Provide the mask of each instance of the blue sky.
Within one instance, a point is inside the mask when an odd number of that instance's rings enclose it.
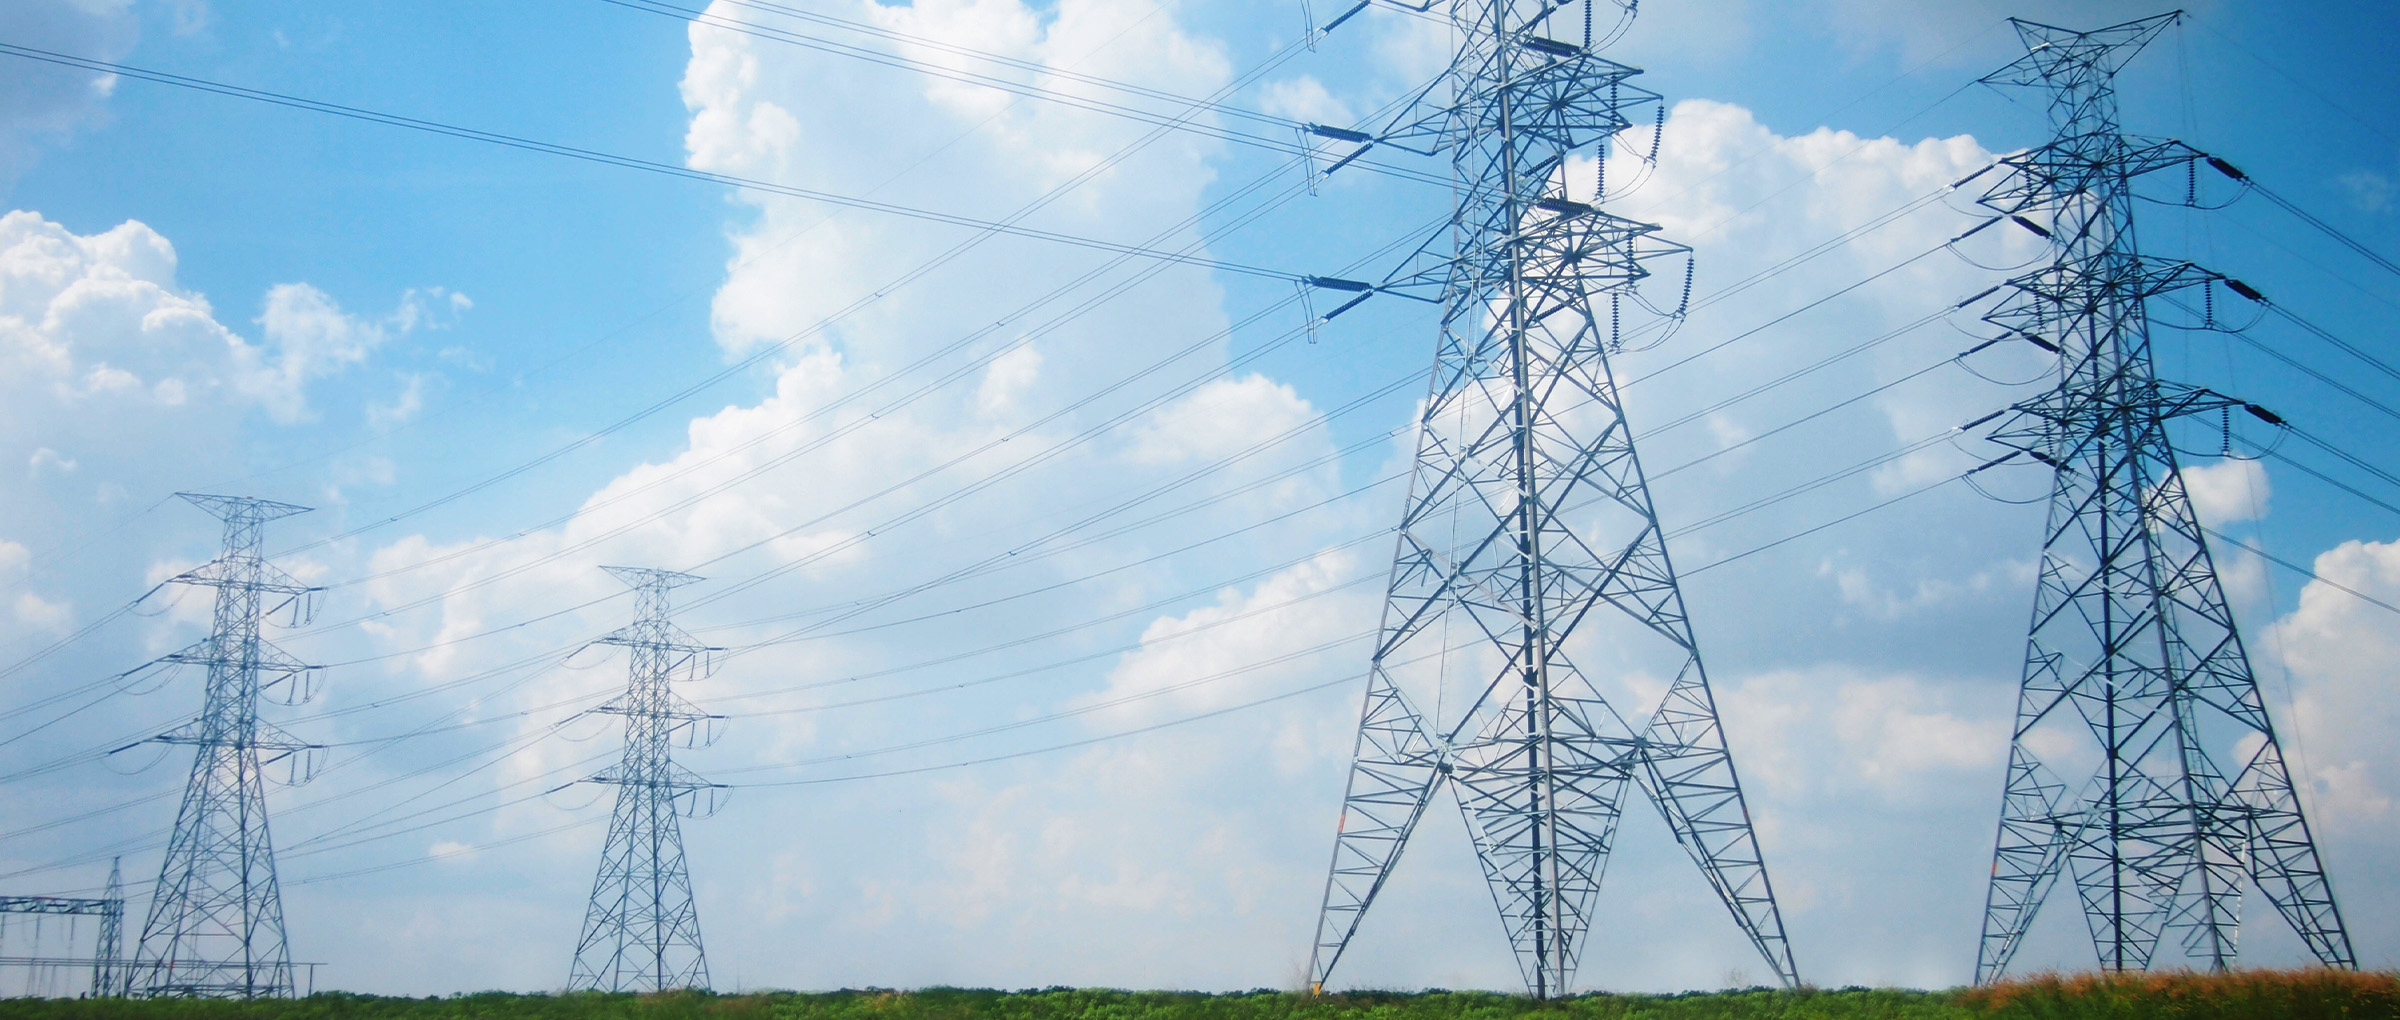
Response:
[[[1303,340],[1290,284],[1002,237],[896,285],[968,231],[130,80],[112,82],[0,57],[0,244],[0,473],[0,651],[15,664],[213,552],[215,525],[171,492],[245,492],[320,508],[274,527],[287,567],[330,586],[318,626],[277,638],[328,670],[320,702],[270,713],[332,748],[323,778],[273,794],[295,953],[336,987],[417,992],[562,984],[606,808],[581,790],[535,798],[614,746],[599,720],[563,721],[623,679],[621,659],[544,657],[623,622],[602,562],[694,570],[684,625],[739,651],[691,694],[732,715],[725,740],[684,760],[749,789],[686,829],[718,986],[986,985],[1287,986],[1299,980],[1340,783],[1363,652],[1432,322],[1423,309],[1379,298]],[[1298,273],[1379,276],[1373,252],[1444,213],[1446,189],[1345,169],[1309,194],[1279,152],[1145,125],[594,0],[340,5],[44,0],[0,13],[0,41],[581,148],[993,220],[1057,190],[1029,225],[1108,241],[1201,243],[1213,259]],[[1820,983],[1953,984],[1968,977],[2040,512],[1953,487],[1730,561],[1992,455],[1962,436],[1799,497],[1674,538],[1692,602],[1807,977]],[[1966,83],[2015,56],[2009,13],[2084,27],[2154,12],[2133,4],[1653,2],[1612,50],[1672,106],[1655,176],[1621,206],[1695,245],[1702,298],[2043,137],[2039,111]],[[2041,366],[2005,352],[1939,370],[1692,468],[1669,471],[1972,347],[1971,317],[1932,323],[1734,405],[1719,402],[1982,290],[2029,249],[2009,238],[1928,259],[1685,366],[1672,363],[1929,249],[1971,224],[1963,192],[1702,311],[1661,347],[1621,358],[1651,472],[1673,530],[2003,407]],[[2382,253],[2400,252],[2400,140],[2380,117],[2399,90],[2383,5],[2205,3],[2124,79],[2128,128],[2192,141]],[[993,0],[808,3],[802,9],[991,52],[1056,68],[1297,119],[1352,123],[1438,72],[1447,40],[1434,25],[1379,9],[1299,51],[1295,5]],[[14,817],[67,823],[4,837],[6,888],[32,893],[96,886],[113,852],[146,881],[184,764],[78,754],[171,725],[197,705],[196,679],[28,708],[194,639],[206,607],[157,598],[10,675],[0,770],[66,764],[0,786]],[[2272,706],[2286,722],[2363,961],[2400,964],[2387,662],[2400,617],[2251,555],[2219,553]],[[2215,213],[2146,205],[2144,243],[2247,280],[2314,325],[2387,356],[2400,282],[2255,196]],[[2180,430],[2213,525],[2366,594],[2400,602],[2400,520],[2281,461],[2218,463],[2214,422]],[[1694,988],[1763,977],[1660,826],[1631,822],[1583,980],[1598,988]],[[1344,978],[1366,984],[1514,987],[1515,975],[1454,822],[1424,833]],[[2161,373],[2260,402],[2371,465],[2400,465],[2391,419],[2225,334],[2161,332]],[[2397,384],[2280,319],[2250,336],[2388,405]],[[2019,965],[2071,967],[2090,959],[2062,898]],[[2367,472],[2292,441],[2278,451],[2387,503],[2400,494]],[[745,7],[717,12],[893,53],[901,44]],[[2288,932],[2254,909],[2251,960],[2297,960]],[[1290,132],[1214,112],[1201,120],[1285,141]],[[2037,495],[2038,475],[1992,477],[1997,496]],[[962,766],[1168,723],[1140,736]],[[909,58],[991,70],[909,42]]]

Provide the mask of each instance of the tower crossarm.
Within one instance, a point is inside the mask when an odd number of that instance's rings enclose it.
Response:
[[[123,899],[46,896],[0,896],[0,913],[79,916],[98,916],[122,909]]]
[[[319,668],[303,662],[264,638],[237,642],[229,646],[211,638],[160,657],[159,662],[208,666],[217,665],[234,665],[275,673],[297,673]]]
[[[207,587],[237,587],[262,593],[297,596],[319,592],[321,588],[307,584],[265,560],[237,556],[212,561],[170,578],[170,583]]]
[[[1977,198],[1977,203],[2002,215],[2019,215],[2045,211],[2075,200],[2079,186],[2103,179],[2132,179],[2207,159],[2208,155],[2180,140],[2135,138],[2103,132],[2059,141],[1999,158],[1998,165],[2009,171]],[[2043,230],[2056,232],[2043,223]]]

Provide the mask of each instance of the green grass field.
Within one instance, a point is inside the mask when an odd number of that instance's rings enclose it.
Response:
[[[1781,991],[1765,990],[1658,995],[1593,994],[1540,1003],[1521,996],[1474,992],[1351,993],[1309,997],[1264,990],[1243,994],[1164,993],[1064,988],[1010,992],[948,988],[800,993],[621,995],[484,993],[420,999],[327,993],[296,1000],[238,1002],[0,999],[0,1020],[449,1020],[1076,1020],[1591,1020],[2097,1020],[2255,1018],[2386,1020],[2400,1019],[2400,975],[2309,970],[2163,975],[2035,977],[1988,989],[1937,991],[1861,989]]]

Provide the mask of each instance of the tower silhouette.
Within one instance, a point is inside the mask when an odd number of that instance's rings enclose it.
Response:
[[[1579,46],[1564,8],[1538,0],[1450,0],[1445,9],[1460,43],[1443,85],[1370,143],[1450,156],[1457,197],[1450,227],[1374,290],[1417,296],[1443,307],[1434,380],[1418,424],[1417,452],[1310,966],[1312,989],[1324,988],[1439,788],[1454,792],[1528,989],[1541,998],[1569,990],[1605,865],[1631,786],[1654,804],[1780,981],[1796,984],[1796,969],[1609,361],[1650,260],[1689,252],[1657,237],[1655,228],[1568,198],[1565,174],[1570,154],[1603,155],[1634,109],[1661,99],[1627,83],[1639,71],[1595,55],[1586,11]],[[1665,696],[1637,730],[1593,683],[1643,673],[1650,663]],[[1463,710],[1443,719],[1444,690],[1455,687]]]
[[[198,718],[153,740],[195,747],[195,759],[130,971],[129,994],[147,996],[232,997],[289,996],[293,991],[293,977],[265,802],[266,769],[282,765],[300,779],[311,747],[258,718],[261,693],[275,692],[294,705],[310,698],[312,669],[260,637],[261,618],[288,605],[303,616],[313,589],[262,559],[264,524],[309,509],[257,499],[184,493],[182,497],[224,521],[223,551],[218,559],[171,579],[176,583],[217,589],[210,638],[159,660],[206,667],[206,698]]]
[[[2160,938],[2174,932],[2188,957],[2217,970],[2236,961],[2243,882],[2259,887],[2322,963],[2355,966],[2350,944],[2165,430],[2170,418],[2250,407],[2228,396],[2155,378],[2146,301],[2223,278],[2194,264],[2143,257],[2134,241],[2133,180],[2208,157],[2179,142],[2125,136],[2118,130],[2114,75],[2177,16],[2168,14],[2086,33],[2012,20],[2029,53],[1983,82],[2044,92],[2057,134],[2046,146],[2001,160],[2009,172],[1980,201],[2053,241],[2050,263],[2008,282],[2012,294],[1985,320],[2059,352],[2059,384],[2018,406],[1994,436],[2055,470],[1976,973],[1979,984],[2001,976],[2061,871],[2071,871],[2103,970],[2142,970],[2152,965]]]
[[[704,675],[707,648],[668,620],[668,591],[702,579],[673,571],[623,567],[604,568],[636,592],[636,621],[599,641],[629,650],[627,693],[594,711],[625,717],[625,745],[621,761],[587,780],[618,787],[611,823],[570,974],[570,988],[615,991],[651,991],[708,987],[709,979],[680,831],[680,817],[713,808],[717,787],[672,761],[671,751],[678,739],[695,746],[715,719],[669,689],[674,678]]]
[[[121,860],[112,859],[111,869],[102,898],[105,905],[98,928],[93,981],[90,994],[94,997],[120,996],[125,993],[126,969],[122,958],[123,944],[124,899]]]

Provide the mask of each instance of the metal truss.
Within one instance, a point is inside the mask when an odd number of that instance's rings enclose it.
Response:
[[[2168,419],[2244,407],[2239,400],[2155,378],[2145,301],[2153,296],[2222,279],[2196,265],[2142,258],[2134,239],[2132,180],[2205,157],[2181,143],[2126,137],[2117,128],[2114,74],[2177,16],[2166,15],[2084,33],[2015,20],[2029,53],[1983,82],[2044,90],[2057,133],[2051,144],[2001,161],[2011,172],[1980,201],[2053,241],[2051,264],[2009,282],[2014,293],[1985,320],[2059,352],[2060,384],[2017,407],[1994,437],[2054,468],[2054,481],[1976,973],[1978,984],[2000,978],[2060,873],[2071,870],[2102,969],[2149,969],[2162,937],[2173,935],[2188,958],[2220,971],[2236,961],[2243,884],[2256,884],[2324,964],[2351,967],[2356,961],[2167,436]]]
[[[232,998],[291,995],[295,988],[264,798],[268,769],[277,769],[291,782],[305,781],[316,748],[259,719],[259,698],[268,693],[294,705],[313,697],[312,669],[260,637],[262,618],[289,607],[297,622],[306,616],[313,589],[265,561],[261,554],[265,524],[309,509],[257,499],[184,493],[182,497],[224,521],[222,556],[172,580],[176,583],[217,589],[211,637],[159,661],[206,668],[205,707],[194,720],[152,740],[195,747],[195,759],[127,982],[129,995]]]
[[[1595,55],[1586,14],[1581,46],[1558,6],[1533,0],[1453,0],[1446,6],[1461,43],[1442,98],[1431,93],[1382,135],[1359,141],[1451,156],[1458,195],[1451,224],[1381,285],[1312,280],[1318,286],[1397,293],[1443,306],[1434,382],[1420,421],[1417,453],[1311,962],[1312,989],[1324,988],[1436,793],[1446,786],[1458,801],[1528,989],[1539,998],[1570,989],[1618,822],[1634,786],[1657,808],[1779,980],[1796,985],[1797,972],[1610,366],[1626,307],[1647,308],[1636,288],[1652,260],[1689,251],[1655,237],[1656,229],[1568,198],[1564,175],[1569,154],[1601,155],[1635,108],[1660,98],[1627,82],[1638,70]],[[1671,680],[1659,708],[1638,731],[1621,716],[1569,654],[1571,646],[1617,662],[1640,647]],[[1425,712],[1426,692],[1457,683],[1468,705],[1448,720]]]
[[[90,995],[94,998],[123,995],[122,924],[125,902],[122,891],[121,869],[113,862],[104,895],[98,898],[45,896],[0,896],[0,914],[23,914],[53,916],[94,916],[100,919],[91,965],[93,973]],[[66,962],[47,958],[30,958],[26,965],[43,966]],[[17,963],[16,959],[0,958],[0,963]]]
[[[622,761],[586,781],[617,786],[618,796],[570,976],[570,988],[615,991],[653,991],[708,987],[709,979],[680,831],[680,817],[714,812],[722,789],[671,761],[673,745],[698,746],[712,740],[719,716],[708,715],[669,689],[673,679],[705,676],[710,650],[669,620],[668,591],[701,578],[670,571],[622,567],[604,568],[637,593],[636,621],[598,641],[629,650],[629,683],[625,694],[593,711],[624,716],[627,725]]]

